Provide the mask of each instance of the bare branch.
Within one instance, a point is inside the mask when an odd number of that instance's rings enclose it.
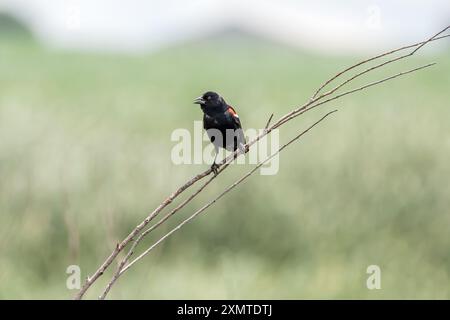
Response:
[[[385,78],[375,81],[348,91],[342,93],[313,105],[308,107],[307,105],[301,107],[291,114],[292,115],[284,119],[280,122],[278,122],[274,125],[274,129],[280,126],[298,116],[318,106],[329,102],[352,93],[362,90],[367,88],[387,81],[419,70],[435,65],[435,61],[434,63],[430,63],[416,68],[401,72]]]
[[[286,122],[285,119],[292,119],[292,115],[306,108],[327,96],[331,95],[346,84],[359,77],[371,71],[384,66],[393,62],[398,61],[402,59],[410,57],[421,48],[430,42],[435,40],[444,38],[450,36],[448,35],[436,37],[441,34],[450,28],[450,27],[446,27],[430,38],[428,40],[412,45],[393,50],[368,59],[362,61],[350,67],[343,70],[322,85],[310,99],[310,100],[300,107],[292,111],[278,120],[274,126],[275,127],[279,127],[281,124]],[[352,77],[344,81],[329,91],[320,95],[321,96],[316,97],[319,92],[328,84],[340,76],[357,67],[366,63],[391,54],[411,47],[417,47],[416,49],[409,53],[396,58],[393,58],[385,62],[376,65],[372,67],[362,71],[356,74]]]
[[[183,226],[192,220],[212,205],[230,191],[250,176],[263,165],[266,163],[288,146],[305,134],[334,112],[338,110],[334,110],[329,112],[310,126],[281,147],[274,153],[261,162],[251,170],[244,175],[226,188],[226,189],[217,196],[195,212],[190,216],[184,220],[178,225],[173,229],[167,233],[156,242],[150,247],[126,266],[120,273],[120,276],[129,269],[133,265],[141,259],[171,235],[177,231]]]
[[[264,131],[268,131],[267,130],[274,115],[273,113],[272,113],[267,122],[264,128]]]
[[[421,48],[429,42],[441,39],[450,36],[450,35],[446,35],[438,37],[439,35],[443,33],[450,28],[450,26],[447,26],[436,34],[432,36],[432,37],[425,41],[402,47],[386,52],[380,54],[370,58],[361,61],[339,72],[334,76],[326,81],[318,88],[310,99],[311,100],[315,99],[315,98],[322,89],[337,78],[351,70],[357,67],[367,63],[394,53],[408,49],[418,47],[408,54],[404,56],[410,56],[417,52]]]
[[[218,174],[212,176],[196,191],[175,208],[168,213],[155,224],[140,234],[138,238],[134,242],[130,248],[127,254],[121,261],[118,266],[116,271],[113,276],[111,280],[108,284],[103,293],[98,299],[104,299],[111,288],[119,276],[122,270],[126,263],[134,252],[136,247],[146,235],[155,229],[186,205],[195,197],[202,191],[204,190],[209,183],[217,177],[219,173],[223,171],[228,165],[227,163],[226,165],[222,166]]]
[[[273,114],[272,114],[267,123],[263,132],[254,139],[246,144],[245,151],[238,150],[224,159],[219,165],[220,169],[219,174],[228,167],[229,163],[241,153],[247,153],[252,145],[267,135],[274,129],[279,127],[285,123],[311,109],[357,91],[373,86],[392,79],[433,65],[434,63],[423,66],[396,74],[391,76],[342,93],[324,100],[322,99],[334,93],[343,86],[356,78],[373,70],[381,67],[398,60],[411,56],[429,42],[448,37],[449,35],[437,37],[450,27],[447,27],[426,41],[425,41],[390,51],[360,62],[340,72],[325,82],[315,93],[309,101],[302,106],[293,110],[279,119],[276,123],[269,127]],[[80,290],[75,297],[75,299],[81,299],[85,293],[91,286],[105,271],[130,242],[134,241],[126,256],[121,260],[115,273],[100,297],[101,299],[105,298],[112,286],[119,277],[135,263],[165,239],[214,203],[254,172],[266,161],[271,160],[268,158],[251,171],[230,186],[216,198],[198,210],[191,216],[145,251],[145,252],[128,264],[127,263],[135,249],[142,239],[185,206],[200,193],[205,189],[216,176],[212,176],[198,189],[185,200],[169,212],[155,224],[144,231],[145,227],[181,194],[196,183],[212,173],[211,169],[206,170],[190,179],[167,198],[138,225],[132,231],[122,242],[118,243],[114,250],[92,276],[88,277]],[[379,64],[375,66],[362,71],[338,85],[329,91],[317,96],[324,87],[343,74],[361,65],[379,58],[413,47],[416,47],[412,52]],[[329,112],[321,119],[281,148],[279,149],[277,153],[281,151],[286,146],[295,141],[330,114]]]
[[[74,298],[75,300],[81,299],[87,290],[104,272],[115,259],[120,252],[132,241],[134,237],[138,235],[143,228],[151,221],[166,207],[173,202],[173,200],[179,196],[183,192],[198,181],[209,175],[213,171],[209,169],[197,175],[191,179],[173,193],[165,200],[138,225],[134,228],[132,232],[120,243],[118,243],[113,251],[110,255],[91,277],[88,277],[80,290]]]
[[[124,268],[125,264],[132,254],[138,243],[149,233],[155,229],[188,203],[194,197],[203,190],[212,179],[210,179],[198,190],[176,208],[170,212],[154,225],[141,234],[139,238],[135,242],[125,258],[121,262],[116,272],[102,294],[99,298],[104,299],[112,286],[120,276],[124,272],[133,264],[135,263],[148,253],[161,242],[165,240],[166,236],[164,236],[142,254],[131,262]],[[401,72],[377,81],[372,82],[357,88],[348,91],[304,109],[301,113],[297,113],[284,120],[280,125],[296,117],[313,108],[344,96],[364,89],[398,77],[404,75],[435,65],[435,62],[406,71]],[[301,134],[279,149],[274,155],[265,160],[256,167],[256,169],[261,166],[282,150],[288,145],[299,138],[327,116],[331,113],[329,113]],[[189,217],[186,221],[170,232],[167,237],[173,232],[177,231],[181,226],[190,221]],[[205,210],[216,201],[221,198],[223,194],[222,194],[208,205],[200,210]],[[233,183],[232,188],[236,187]],[[245,174],[244,179],[248,176]],[[253,170],[249,172],[252,174]],[[193,215],[195,218],[196,214]]]

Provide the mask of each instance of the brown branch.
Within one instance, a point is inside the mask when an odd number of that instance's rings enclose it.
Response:
[[[167,214],[154,225],[141,234],[139,238],[135,242],[125,258],[121,262],[115,273],[102,294],[98,299],[104,299],[110,290],[112,286],[117,280],[128,268],[146,255],[155,247],[183,225],[191,220],[190,218],[194,218],[197,214],[195,214],[181,223],[178,227],[169,232],[143,253],[131,262],[124,268],[125,265],[133,253],[135,248],[144,237],[163,223],[184,206],[195,196],[203,190],[212,179],[210,179],[198,190],[176,208]],[[406,71],[401,72],[385,78],[375,81],[354,89],[350,90],[321,102],[303,110],[302,112],[291,116],[282,123],[280,125],[318,106],[347,95],[387,81],[395,78],[404,75],[435,65],[435,62]],[[299,138],[331,113],[327,113],[324,117],[314,124],[300,135],[296,137],[288,143],[284,145],[272,156],[265,160],[257,166],[255,170],[261,166],[282,150],[288,145]],[[222,194],[207,206],[200,209],[202,211],[206,209],[216,201],[221,198],[224,194]],[[239,179],[237,184],[232,187],[233,188],[248,176],[244,174],[244,179]],[[249,175],[255,171],[251,170]],[[225,194],[230,190],[226,190]],[[225,166],[221,171],[226,168]]]
[[[249,177],[250,176],[263,165],[266,163],[288,146],[305,134],[334,112],[338,110],[334,110],[326,114],[299,134],[290,140],[285,144],[281,147],[274,153],[261,162],[251,170],[244,175],[240,178],[230,185],[222,192],[212,200],[207,203],[183,221],[173,229],[167,233],[146,250],[140,255],[131,262],[120,272],[119,276],[125,272],[133,265],[141,259],[171,235],[177,231],[183,226],[192,220],[216,202],[226,194]]]
[[[120,275],[120,273],[128,260],[134,252],[136,247],[146,235],[155,229],[177,212],[187,204],[202,191],[204,190],[209,183],[217,177],[219,173],[223,171],[228,165],[227,163],[226,165],[222,166],[220,170],[217,175],[213,175],[196,191],[175,208],[168,213],[155,224],[140,234],[138,238],[134,242],[127,254],[121,261],[118,266],[116,271],[113,276],[111,280],[108,284],[103,293],[98,299],[104,299],[112,286]]]
[[[273,113],[272,113],[267,122],[264,128],[264,131],[267,131],[271,121],[274,115]]]
[[[431,66],[431,64],[396,74],[392,76],[367,84],[363,86],[343,93],[317,103],[321,99],[332,94],[344,85],[361,75],[392,62],[411,56],[421,48],[430,42],[450,36],[448,35],[437,37],[450,27],[447,27],[436,35],[425,41],[390,51],[360,62],[340,72],[328,80],[320,87],[309,101],[302,106],[293,110],[279,119],[276,123],[269,127],[272,116],[270,118],[262,134],[261,134],[247,144],[244,153],[249,152],[248,148],[268,134],[274,129],[279,127],[288,121],[315,107],[349,94],[397,77],[409,73]],[[173,193],[165,200],[138,225],[133,230],[122,242],[118,243],[113,251],[92,276],[88,277],[80,290],[75,297],[75,299],[81,299],[85,293],[91,286],[104,272],[111,264],[122,250],[140,233],[139,237],[134,242],[128,253],[120,263],[113,277],[112,283],[107,288],[100,298],[104,298],[117,278],[130,267],[132,263],[135,263],[137,258],[124,267],[138,244],[145,236],[164,222],[187,204],[205,188],[216,176],[211,177],[196,191],[178,206],[167,214],[154,225],[146,230],[142,234],[141,232],[157,215],[177,198],[181,194],[197,182],[210,174],[212,170],[208,169],[192,178]],[[399,51],[414,47],[418,47],[410,53],[365,70],[345,81],[331,90],[317,97],[317,94],[328,84],[345,73],[363,64]],[[220,169],[219,174],[228,167],[229,162],[243,152],[238,150],[224,159],[219,165]],[[218,200],[216,198],[208,207]]]
[[[318,88],[310,99],[311,100],[315,99],[315,98],[323,88],[336,79],[345,73],[357,67],[367,63],[397,52],[416,47],[418,47],[406,56],[410,56],[412,55],[429,42],[437,40],[444,38],[449,37],[450,35],[446,35],[438,37],[441,34],[450,28],[450,26],[446,27],[433,36],[427,40],[395,49],[387,52],[382,53],[373,57],[361,61],[339,72],[334,76],[326,81]]]
[[[173,200],[179,196],[183,192],[198,181],[209,175],[213,171],[209,169],[192,178],[173,193],[165,200],[138,225],[131,232],[122,242],[118,243],[113,251],[110,255],[91,277],[88,277],[80,290],[73,299],[77,300],[82,298],[85,293],[89,288],[104,272],[115,259],[120,252],[132,241],[135,236],[139,234],[142,229],[151,221],[166,207],[173,202]]]
[[[346,91],[340,94],[330,98],[308,107],[301,107],[294,113],[290,116],[285,119],[281,122],[274,125],[275,129],[280,126],[298,116],[316,107],[337,99],[347,95],[367,88],[387,81],[398,77],[404,75],[426,68],[437,64],[434,62],[419,67],[398,73],[382,79],[378,80],[356,88],[351,90]]]
[[[438,36],[450,28],[450,26],[446,27],[425,41],[386,52],[377,56],[364,60],[352,66],[345,69],[324,83],[316,92],[310,99],[310,100],[300,107],[292,111],[278,120],[274,125],[274,127],[278,127],[282,124],[286,122],[285,119],[292,119],[292,115],[293,115],[299,112],[327,96],[331,95],[346,84],[359,77],[371,71],[396,61],[406,58],[410,57],[429,42],[444,38],[450,36],[450,35],[447,35],[439,37]],[[409,53],[396,58],[391,59],[385,62],[379,64],[367,69],[360,72],[348,79],[344,81],[329,91],[324,93],[317,97],[316,97],[319,92],[328,84],[340,76],[357,67],[382,57],[387,56],[399,51],[407,49],[414,47],[418,47]]]

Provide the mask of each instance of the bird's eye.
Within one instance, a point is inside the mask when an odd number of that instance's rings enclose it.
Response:
[[[207,100],[211,100],[211,96],[207,96]]]

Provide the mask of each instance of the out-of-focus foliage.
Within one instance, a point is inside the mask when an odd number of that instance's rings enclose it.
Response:
[[[450,63],[448,55],[422,56],[367,77],[366,82],[430,60],[438,61],[437,66],[382,85],[321,107],[290,123],[280,132],[283,142],[332,108],[339,107],[339,112],[281,154],[280,172],[274,176],[254,176],[211,208],[206,214],[184,228],[119,280],[110,295],[115,298],[450,298],[449,259],[450,237],[450,113],[449,109]],[[170,160],[170,133],[177,128],[193,129],[193,121],[201,119],[201,111],[191,100],[206,90],[218,90],[236,108],[245,127],[262,128],[271,112],[277,118],[306,100],[321,81],[358,59],[319,56],[249,39],[222,39],[189,44],[150,55],[131,56],[71,53],[40,48],[28,39],[4,37],[0,43],[0,298],[69,298],[75,293],[66,289],[66,266],[73,264],[81,265],[83,277],[93,272],[119,241],[162,200],[188,178],[207,166],[174,166]],[[170,226],[197,208],[252,166],[232,167],[171,222]],[[366,288],[366,267],[373,264],[380,265],[382,272],[382,289],[370,291]],[[111,274],[106,274],[87,295],[94,299]]]

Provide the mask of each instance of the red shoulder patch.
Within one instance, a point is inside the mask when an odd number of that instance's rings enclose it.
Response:
[[[229,106],[228,107],[227,111],[233,115],[233,116],[238,117],[239,117],[236,112],[233,108],[234,107]]]

